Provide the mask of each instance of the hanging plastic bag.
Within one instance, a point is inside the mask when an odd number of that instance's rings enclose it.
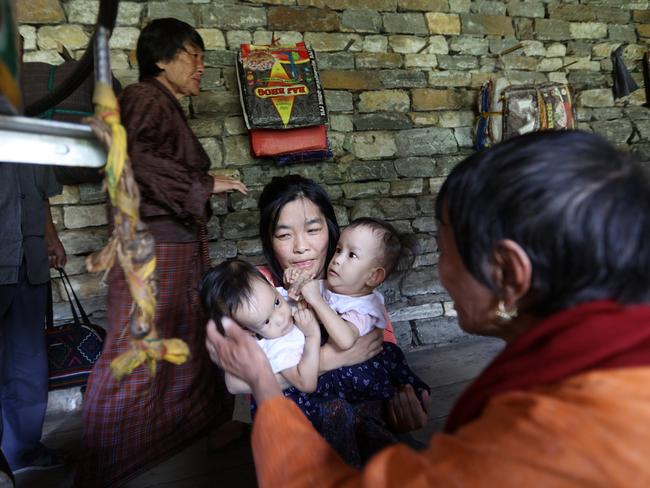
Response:
[[[237,70],[242,106],[246,124],[248,129],[283,129],[323,125],[327,123],[327,116],[324,98],[318,75],[314,52],[301,42],[294,45],[260,45],[242,44],[237,59]]]

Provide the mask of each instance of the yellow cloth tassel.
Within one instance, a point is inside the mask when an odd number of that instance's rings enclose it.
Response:
[[[111,368],[114,377],[119,380],[144,364],[148,367],[151,375],[155,375],[158,361],[165,360],[177,365],[186,362],[189,355],[189,349],[186,343],[179,339],[158,339],[154,324],[154,318],[156,305],[155,252],[153,239],[140,220],[139,213],[140,196],[127,157],[127,141],[126,132],[120,121],[118,103],[111,87],[98,81],[93,97],[96,108],[96,115],[109,125],[111,141],[105,168],[107,190],[112,204],[115,208],[113,234],[107,246],[101,251],[90,256],[86,261],[90,271],[99,271],[108,269],[114,264],[116,255],[124,272],[134,304],[129,327],[134,338],[129,350],[121,354],[112,361]]]
[[[111,364],[111,370],[115,379],[119,381],[122,377],[131,373],[144,362],[149,369],[152,377],[156,372],[157,361],[164,360],[179,365],[185,363],[189,356],[189,349],[186,343],[179,339],[159,339],[148,338],[138,341],[133,341],[131,349],[115,358]]]

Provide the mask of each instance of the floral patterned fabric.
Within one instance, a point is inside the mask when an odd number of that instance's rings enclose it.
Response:
[[[328,442],[351,466],[362,466],[377,450],[399,441],[383,421],[384,401],[393,397],[396,385],[411,384],[419,396],[423,390],[429,391],[429,387],[413,372],[407,364],[403,353],[398,346],[385,342],[382,351],[374,357],[363,363],[330,371],[320,376],[316,391],[312,393],[304,393],[292,387],[285,390],[284,395],[294,401],[319,432]],[[252,401],[251,407],[254,416],[256,405]]]

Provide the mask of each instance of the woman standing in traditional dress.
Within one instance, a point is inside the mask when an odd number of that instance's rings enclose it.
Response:
[[[150,377],[148,369],[141,367],[120,382],[114,379],[110,370],[111,361],[130,347],[130,339],[123,331],[129,319],[132,301],[124,274],[118,266],[109,274],[108,312],[109,331],[102,355],[91,374],[84,400],[83,423],[84,427],[82,451],[75,482],[77,487],[118,486],[177,452],[212,427],[231,419],[233,401],[223,386],[223,379],[211,363],[204,347],[205,323],[195,286],[209,264],[205,225],[210,216],[209,200],[212,195],[233,191],[248,192],[239,180],[208,175],[210,160],[188,124],[179,102],[183,97],[199,95],[201,77],[204,71],[204,44],[196,30],[182,21],[169,18],[154,20],[142,30],[137,46],[139,82],[126,88],[120,99],[122,121],[127,131],[129,153],[135,177],[141,192],[140,214],[156,241],[158,296],[155,326],[162,338],[177,337],[189,344],[191,354],[187,362],[179,366],[164,362],[159,363],[155,377]]]

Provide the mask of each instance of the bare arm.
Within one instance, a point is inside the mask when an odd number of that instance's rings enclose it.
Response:
[[[45,222],[45,231],[44,233],[47,246],[49,262],[50,267],[60,268],[65,266],[67,259],[65,250],[58,236],[52,217],[49,203],[46,199],[44,202],[46,215]]]
[[[353,324],[341,318],[339,314],[331,308],[319,293],[318,297],[313,297],[313,300],[306,299],[324,326],[328,333],[331,341],[338,347],[343,350],[350,349],[356,342],[360,335],[358,328]]]
[[[224,318],[222,324],[226,335],[219,333],[214,322],[209,320],[207,327],[206,346],[212,360],[220,367],[234,376],[241,378],[246,384],[250,385],[259,407],[267,400],[283,394],[274,376],[267,358],[251,336],[242,330],[232,319]]]
[[[251,388],[246,382],[235,376],[225,371],[225,380],[226,386],[228,390],[231,394],[251,394],[252,392]],[[290,386],[285,379],[281,373],[277,373],[274,375],[281,389],[285,389]]]
[[[295,367],[284,370],[281,373],[289,382],[299,390],[308,393],[315,391],[318,382],[319,364],[320,336],[320,331],[318,323],[312,311],[307,309],[297,311],[294,315],[294,320],[299,329],[305,334],[305,343],[300,361]]]
[[[341,318],[337,312],[333,310],[325,300],[321,294],[320,283],[312,279],[303,281],[299,291],[300,295],[312,308],[330,336],[330,340],[334,345],[343,350],[351,348],[356,342],[360,334],[358,328],[353,324]]]
[[[315,391],[318,379],[320,340],[320,331],[318,323],[310,310],[300,310],[294,316],[294,321],[305,336],[305,343],[300,360],[297,365],[283,370],[275,375],[278,384],[283,390],[293,385],[301,391],[308,393]],[[251,393],[251,389],[246,382],[227,372],[225,376],[226,385],[230,393],[234,394]]]
[[[233,375],[228,372],[225,372],[225,383],[228,390],[231,394],[250,394],[251,390],[247,383]]]

